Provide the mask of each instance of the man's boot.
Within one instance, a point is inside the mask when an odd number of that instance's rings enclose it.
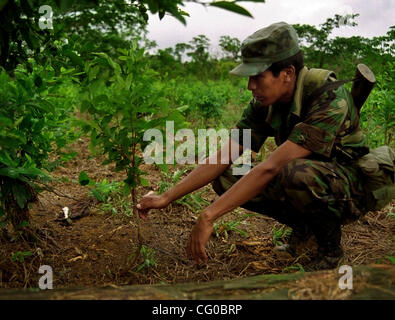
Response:
[[[335,248],[318,248],[317,253],[312,259],[308,265],[303,268],[307,271],[311,271],[326,270],[337,268],[342,264],[344,256],[342,248],[339,246]]]
[[[313,234],[311,230],[307,227],[308,226],[303,225],[301,226],[293,227],[292,232],[288,240],[288,243],[281,245],[275,246],[274,251],[281,252],[287,252],[291,255],[296,257],[299,250],[310,238]]]
[[[344,256],[343,251],[341,245],[341,224],[337,221],[331,220],[333,221],[322,221],[321,228],[316,228],[314,231],[317,241],[318,247],[316,255],[313,256],[309,264],[305,268],[306,271],[311,271],[331,269],[336,268],[341,265]]]

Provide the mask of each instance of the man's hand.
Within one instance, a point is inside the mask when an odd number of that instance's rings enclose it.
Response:
[[[138,208],[139,215],[142,220],[147,221],[148,217],[148,213],[150,209],[159,209],[167,207],[169,203],[165,196],[161,195],[155,195],[153,191],[150,191],[144,196],[143,197],[137,205],[137,210]]]
[[[200,259],[203,263],[207,263],[207,257],[205,249],[207,242],[211,235],[213,231],[213,224],[207,217],[204,213],[201,213],[196,223],[191,232],[191,234],[187,244],[186,250],[187,256],[194,259],[196,264],[199,264]]]

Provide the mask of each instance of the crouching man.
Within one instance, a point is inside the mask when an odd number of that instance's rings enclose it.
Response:
[[[315,236],[318,247],[317,253],[306,270],[336,268],[344,254],[341,245],[341,225],[357,219],[376,206],[376,198],[364,184],[365,178],[357,163],[360,158],[369,153],[359,123],[359,113],[353,102],[351,94],[342,86],[328,86],[322,90],[318,89],[336,81],[334,73],[328,70],[310,69],[304,66],[296,32],[290,25],[280,22],[259,30],[243,41],[241,50],[243,62],[230,73],[249,78],[248,87],[253,97],[237,125],[238,129],[251,129],[251,150],[258,152],[268,136],[274,137],[278,148],[264,161],[257,165],[244,176],[234,176],[230,167],[230,150],[237,148],[243,150],[242,142],[230,140],[229,145],[211,156],[217,159],[216,164],[201,164],[170,190],[161,195],[150,193],[143,197],[137,206],[142,219],[146,220],[150,209],[164,208],[171,202],[211,182],[219,197],[201,213],[192,231],[186,247],[187,254],[197,262],[207,262],[205,246],[213,231],[214,221],[239,206],[271,217],[292,228],[293,232],[286,246],[279,248],[294,254],[297,247],[311,236]]]

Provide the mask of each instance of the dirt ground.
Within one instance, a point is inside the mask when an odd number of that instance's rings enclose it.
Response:
[[[64,167],[60,167],[52,174],[63,181],[51,182],[54,192],[45,191],[40,194],[38,203],[33,205],[31,211],[31,225],[39,231],[43,240],[32,247],[22,240],[11,242],[0,236],[0,287],[9,288],[38,287],[38,280],[43,275],[38,272],[40,265],[50,265],[53,270],[53,288],[116,285],[167,283],[202,282],[214,280],[223,280],[259,274],[274,274],[300,271],[308,259],[308,255],[302,255],[296,259],[273,251],[273,228],[278,229],[282,226],[273,219],[260,215],[245,216],[247,210],[239,209],[225,216],[220,222],[242,221],[237,227],[246,233],[231,231],[226,234],[222,232],[211,237],[207,246],[209,260],[207,266],[196,266],[185,257],[185,246],[191,229],[199,212],[190,210],[187,206],[180,204],[172,204],[166,209],[153,211],[148,222],[141,222],[141,230],[145,246],[154,250],[157,267],[143,269],[137,272],[136,267],[144,262],[142,257],[132,266],[130,257],[137,245],[137,229],[135,217],[120,212],[116,213],[105,212],[101,204],[89,195],[89,188],[78,185],[78,175],[84,169],[90,178],[97,180],[123,181],[123,173],[113,173],[111,165],[101,166],[102,158],[90,155],[87,139],[80,139],[71,147],[80,154]],[[375,263],[390,264],[390,257],[394,256],[395,207],[392,203],[382,211],[369,213],[359,221],[343,227],[342,245],[345,252],[345,264],[354,265]],[[150,174],[146,177],[150,182],[152,187],[139,187],[138,198],[152,189],[157,190],[161,179],[160,171],[156,167],[144,165],[143,169]],[[78,212],[84,214],[81,218],[73,220],[70,224],[56,220],[67,205],[71,213]],[[215,199],[216,195],[210,187],[202,196],[209,202]],[[31,252],[22,259],[15,259],[16,252]]]

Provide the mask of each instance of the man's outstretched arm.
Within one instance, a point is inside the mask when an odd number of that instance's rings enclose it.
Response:
[[[186,247],[187,255],[193,257],[197,264],[201,260],[207,263],[207,256],[205,252],[205,246],[213,230],[213,225],[214,221],[226,213],[236,208],[250,200],[260,193],[266,186],[282,169],[286,164],[295,159],[300,158],[304,158],[310,155],[312,152],[290,141],[286,141],[271,154],[268,159],[254,168],[237,182],[232,187],[201,213],[195,225],[192,230],[191,235]]]
[[[149,209],[158,209],[166,207],[170,203],[208,184],[224,172],[231,164],[231,154],[232,150],[237,150],[240,155],[243,149],[238,143],[230,139],[227,147],[224,146],[223,148],[206,159],[206,164],[200,164],[190,173],[177,184],[169,190],[161,195],[156,195],[152,192],[143,197],[137,206],[140,216],[143,220],[147,220]],[[208,164],[210,163],[217,163],[215,164]]]

